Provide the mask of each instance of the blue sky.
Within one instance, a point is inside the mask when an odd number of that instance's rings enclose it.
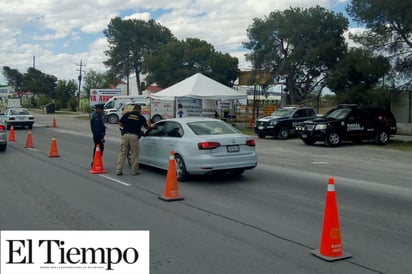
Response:
[[[118,16],[123,18],[154,19],[164,26],[168,27],[178,39],[194,37],[204,40],[212,44],[216,50],[238,57],[241,69],[250,66],[244,59],[245,50],[241,46],[242,42],[246,41],[246,30],[255,17],[262,17],[275,10],[283,10],[292,7],[308,7],[319,5],[336,12],[344,12],[349,0],[262,0],[258,1],[246,0],[242,1],[232,0],[188,0],[172,1],[160,0],[156,1],[140,0],[93,0],[15,0],[11,2],[7,0],[0,0],[0,34],[2,38],[2,47],[0,47],[0,67],[7,66],[18,70],[23,73],[33,65],[33,56],[35,56],[35,68],[64,80],[77,79],[78,73],[76,65],[81,61],[86,65],[83,69],[87,71],[91,69],[102,72],[106,70],[102,62],[108,58],[103,54],[107,47],[107,42],[102,32],[113,17]],[[4,78],[0,75],[0,84],[5,84]]]

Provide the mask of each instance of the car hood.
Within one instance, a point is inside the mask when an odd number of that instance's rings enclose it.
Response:
[[[316,118],[312,120],[307,120],[302,123],[307,124],[312,124],[327,123],[333,121],[329,119],[329,120],[323,117],[319,117],[321,118]]]
[[[258,119],[258,121],[266,122],[270,121],[275,120],[285,119],[285,117],[275,116],[268,116]]]

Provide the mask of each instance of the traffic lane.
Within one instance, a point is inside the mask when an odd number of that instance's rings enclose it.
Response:
[[[272,166],[261,165],[254,170],[246,172],[244,176],[237,179],[213,177],[211,181],[208,177],[195,178],[189,183],[181,184],[181,190],[187,197],[185,202],[189,206],[250,226],[262,232],[306,246],[316,248],[319,237],[320,224],[327,176],[308,173],[304,173],[289,169],[278,169]],[[137,183],[135,177],[125,176],[121,179],[135,186],[138,191],[148,191],[152,193],[160,193],[164,179],[164,173],[155,170],[145,169],[150,177],[157,176],[155,182],[144,179],[140,176]],[[81,152],[75,152],[77,146],[82,143],[79,138],[86,140],[86,136],[78,135],[74,138],[65,131],[61,138],[65,147],[69,147],[74,156],[68,157],[77,157]],[[362,187],[366,190],[374,182],[356,182],[346,179],[346,183],[350,189]],[[367,237],[355,233],[353,242],[356,246],[358,239],[364,239],[368,242],[380,242],[379,238]],[[114,162],[117,155],[116,151],[109,152],[114,146],[109,146],[109,150],[105,154],[105,158]],[[344,240],[346,238],[345,221],[341,221]],[[380,187],[375,187],[374,191],[386,192],[388,189]],[[360,249],[360,253],[364,252],[365,258],[369,257],[369,250]],[[371,226],[364,226],[356,231],[368,231]],[[385,233],[378,232],[373,233],[388,239]],[[372,218],[366,224],[380,223]],[[355,209],[370,209],[361,203],[360,207]],[[338,190],[342,185],[343,178],[339,178]],[[362,220],[355,219],[355,224],[362,224]],[[71,163],[79,168],[77,159]],[[385,258],[378,257],[380,262],[386,262]],[[267,178],[278,178],[268,183]],[[364,265],[373,265],[367,259]],[[385,219],[384,214],[375,218]],[[35,136],[51,135],[39,133]],[[393,243],[389,246],[399,246]],[[408,250],[403,247],[398,250]],[[344,204],[351,204],[350,200]],[[411,227],[407,223],[404,227]],[[347,196],[352,197],[352,192]],[[361,216],[366,214],[361,211]],[[403,265],[398,263],[401,269]],[[85,149],[81,146],[80,151]],[[361,202],[366,198],[362,197]],[[379,201],[378,204],[385,204]],[[317,203],[316,207],[312,203]]]
[[[329,265],[315,263],[306,249],[244,225],[183,203],[165,203],[157,199],[154,193],[120,185],[114,185],[101,176],[73,172],[78,166],[60,165],[60,159],[44,159],[44,155],[34,150],[22,150],[13,146],[3,166],[14,176],[10,176],[1,185],[1,195],[2,207],[0,228],[5,229],[136,229],[147,229],[151,230],[152,273],[250,273],[255,270],[261,273],[273,273],[274,269],[284,272],[303,273],[311,272],[326,273],[330,271]],[[356,266],[342,264],[343,269],[349,273],[361,273]],[[296,255],[306,259],[307,263],[294,265]],[[17,168],[16,161],[23,166],[30,166],[30,170]]]
[[[412,174],[410,167],[412,164],[411,152],[397,151],[367,143],[358,144],[346,143],[339,147],[335,148],[326,147],[321,143],[310,146],[303,144],[301,140],[297,138],[286,140],[269,139],[257,139],[257,150],[259,158],[259,163],[294,168],[298,171],[310,171],[320,173],[327,175],[330,174],[355,179],[369,180],[370,177],[375,181],[386,184],[410,187],[410,178]]]

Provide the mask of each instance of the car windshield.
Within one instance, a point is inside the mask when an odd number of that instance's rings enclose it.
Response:
[[[20,109],[22,110],[12,110],[10,111],[10,115],[29,115],[30,113],[26,110]]]
[[[228,124],[221,122],[218,120],[214,121],[202,121],[190,122],[187,124],[196,135],[206,135],[225,134],[236,134],[240,133],[238,130]]]
[[[110,101],[108,102],[104,105],[104,109],[110,109],[114,108],[115,104],[115,102],[114,101]]]
[[[295,109],[284,108],[282,108],[277,110],[273,112],[272,112],[271,116],[277,116],[282,118],[287,117],[289,117],[294,110]]]
[[[343,119],[347,117],[347,116],[351,111],[351,109],[345,108],[335,108],[337,109],[333,109],[325,115],[326,118],[339,119]]]

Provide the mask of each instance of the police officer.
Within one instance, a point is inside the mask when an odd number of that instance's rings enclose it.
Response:
[[[118,176],[123,175],[123,170],[125,159],[130,150],[131,169],[132,175],[136,175],[140,174],[139,169],[138,159],[139,147],[139,138],[141,131],[142,126],[149,129],[146,119],[140,114],[141,109],[139,105],[135,105],[132,111],[125,113],[120,120],[119,125],[123,127],[122,131],[120,151],[116,168],[116,173]]]
[[[100,147],[101,155],[103,155],[105,139],[106,127],[103,120],[104,106],[101,104],[99,104],[95,106],[95,111],[92,113],[90,121],[91,129],[93,136],[94,145],[93,154],[93,161],[94,159],[94,155],[96,150],[96,146],[99,145]],[[93,166],[93,162],[92,160],[91,166]]]

